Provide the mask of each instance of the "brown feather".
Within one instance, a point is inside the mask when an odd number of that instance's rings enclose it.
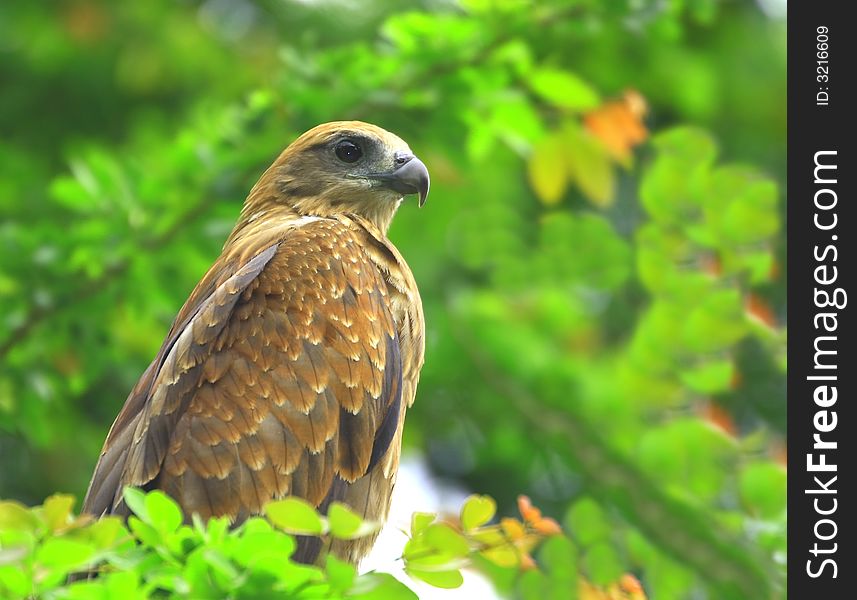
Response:
[[[375,140],[385,161],[408,147],[398,138],[376,126],[355,122],[326,124],[308,132],[287,148],[254,186],[222,253],[182,307],[159,353],[130,394],[107,438],[84,504],[84,511],[98,515],[129,513],[121,497],[124,485],[163,489],[180,503],[186,515],[227,516],[236,522],[262,512],[265,502],[293,494],[325,510],[333,498],[348,503],[367,519],[385,520],[398,464],[405,411],[413,401],[424,352],[422,307],[412,274],[399,253],[386,238],[386,229],[402,197],[388,191],[371,191],[327,166],[317,149],[340,135],[359,135]],[[330,546],[340,557],[356,562],[371,548],[374,537]],[[321,545],[301,540],[298,558],[312,561]]]

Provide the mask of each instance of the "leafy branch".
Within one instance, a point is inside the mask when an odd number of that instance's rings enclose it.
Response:
[[[176,597],[203,597],[263,594],[293,598],[360,598],[388,600],[416,598],[410,589],[387,573],[359,573],[354,566],[328,554],[317,565],[304,565],[288,560],[296,548],[295,535],[318,535],[346,541],[377,533],[379,525],[364,521],[346,506],[335,502],[324,516],[304,501],[293,497],[267,504],[266,518],[254,517],[233,528],[224,517],[204,522],[195,516],[187,525],[178,504],[162,492],[126,488],[124,498],[132,512],[126,524],[112,515],[98,520],[72,514],[73,496],[57,494],[31,509],[12,501],[0,502],[0,594],[26,598],[82,598],[104,593],[126,597],[169,595]],[[572,543],[553,520],[545,517],[523,496],[520,500],[521,519],[506,517],[492,524],[497,506],[489,496],[470,496],[462,507],[459,523],[441,522],[435,514],[414,513],[409,538],[401,555],[405,574],[438,588],[455,588],[464,581],[460,570],[489,562],[514,576],[543,577],[543,584],[557,584],[569,599],[577,597],[577,576],[568,577],[577,570]],[[613,586],[609,600],[646,600],[641,588],[628,576]],[[530,553],[552,540],[551,553],[568,557],[564,564],[537,564]],[[608,600],[608,593],[580,578],[580,584],[592,600]]]

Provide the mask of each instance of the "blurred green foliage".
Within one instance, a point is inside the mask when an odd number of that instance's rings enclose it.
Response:
[[[56,490],[82,494],[109,424],[159,346],[177,309],[218,252],[252,183],[288,141],[319,122],[356,117],[376,123],[404,137],[433,171],[433,195],[423,211],[407,202],[389,234],[413,268],[423,296],[428,330],[427,361],[405,436],[406,446],[424,452],[437,473],[497,498],[504,515],[522,491],[563,522],[579,553],[574,559],[595,583],[607,584],[628,569],[638,575],[652,599],[781,597],[785,557],[785,473],[782,456],[785,417],[784,248],[782,186],[785,173],[785,27],[752,4],[696,0],[633,2],[486,0],[391,2],[237,0],[118,2],[103,0],[0,3],[0,496],[35,504]],[[648,103],[646,123],[617,119],[628,89]],[[540,598],[543,583],[530,574],[514,594]],[[549,568],[569,552],[557,547],[538,560]],[[630,137],[619,148],[604,124]]]
[[[343,519],[361,520],[358,516],[337,504],[340,525],[336,528],[333,513],[328,520],[318,516],[311,506],[291,499],[269,504],[269,520],[254,517],[233,530],[225,517],[183,526],[181,508],[160,490],[145,494],[135,489],[126,489],[125,498],[134,513],[125,525],[120,518],[110,516],[95,522],[89,517],[76,517],[71,511],[74,497],[59,494],[49,497],[42,506],[28,510],[15,502],[0,502],[0,540],[9,550],[0,565],[0,593],[4,597],[66,598],[70,599],[176,597],[203,598],[368,598],[388,600],[416,598],[412,591],[388,574],[368,573],[358,579],[355,567],[330,556],[323,567],[300,565],[286,559],[297,547],[292,532],[307,530],[308,520],[314,532],[329,530],[333,536],[349,540],[354,532],[341,532]],[[67,584],[68,575],[78,573],[78,581]],[[99,577],[87,576],[99,569]]]
[[[418,596],[390,573],[366,572],[359,575],[356,567],[329,554],[315,565],[305,565],[288,560],[297,547],[295,536],[321,534],[337,540],[353,540],[378,531],[380,524],[363,520],[342,503],[333,502],[323,516],[303,499],[291,497],[266,504],[265,518],[254,517],[233,528],[225,517],[204,522],[196,516],[186,525],[179,504],[160,490],[148,492],[126,487],[123,498],[133,513],[126,522],[112,515],[98,520],[73,513],[74,496],[54,493],[40,506],[29,508],[15,501],[0,501],[0,595],[4,598],[61,598],[65,599],[178,597],[183,598],[250,598],[412,600]],[[579,577],[575,542],[563,535],[557,521],[544,517],[525,496],[520,499],[521,519],[504,517],[499,524],[491,524],[497,505],[489,496],[472,495],[463,502],[458,523],[440,521],[435,513],[414,513],[401,559],[403,569],[411,578],[441,589],[457,588],[463,581],[462,568],[483,569],[499,584],[529,599],[538,589],[556,590],[561,596],[586,600],[646,600],[638,581],[627,574],[621,583],[615,583],[622,571],[615,558],[611,564],[617,568],[605,577],[603,557],[591,567],[596,576],[613,586],[597,585]],[[538,548],[541,569],[529,554]]]

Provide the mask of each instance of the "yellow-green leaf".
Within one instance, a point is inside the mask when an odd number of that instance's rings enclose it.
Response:
[[[373,521],[365,521],[347,506],[338,502],[333,502],[329,507],[327,515],[330,533],[335,537],[342,539],[352,539],[365,536],[375,532],[380,528],[379,524]]]
[[[726,358],[707,361],[682,371],[679,374],[681,381],[691,389],[697,392],[708,394],[720,393],[729,389],[734,375],[734,366],[731,359]]]
[[[468,532],[469,538],[485,546],[493,546],[505,543],[507,539],[500,526],[498,525]]]
[[[575,123],[568,123],[563,129],[566,167],[570,177],[588,200],[597,207],[603,208],[612,204],[615,194],[615,171],[606,148],[595,138],[583,130]]]
[[[273,524],[287,532],[300,535],[317,535],[324,532],[324,524],[314,507],[304,500],[296,497],[289,497],[282,500],[272,502],[266,505],[265,512]]]
[[[148,519],[148,515],[145,503],[145,494],[142,490],[127,485],[123,490],[123,498],[126,504],[132,512],[146,522]]]
[[[599,94],[588,84],[573,73],[553,68],[543,68],[532,71],[529,80],[530,88],[545,100],[556,106],[572,110],[588,110],[596,108],[600,102]]]
[[[462,557],[468,555],[470,548],[468,542],[461,534],[454,530],[449,525],[442,523],[437,523],[428,527],[425,532],[425,538],[427,543],[431,546],[443,552],[456,557]]]
[[[147,494],[145,500],[145,505],[147,516],[147,522],[163,532],[173,532],[181,525],[183,518],[182,512],[177,503],[165,493],[159,490],[154,490]]]
[[[436,519],[436,515],[432,513],[415,512],[412,516],[411,523],[411,536],[414,537],[418,535],[428,527]]]
[[[71,519],[71,510],[74,504],[74,497],[67,494],[54,494],[45,500],[43,507],[43,513],[48,526],[51,531],[56,531],[68,525]]]
[[[22,504],[16,501],[2,501],[0,504],[0,530],[33,531],[39,526],[39,518],[26,507]]]
[[[325,570],[328,582],[333,590],[340,592],[344,592],[350,589],[354,582],[356,575],[356,568],[351,564],[341,560],[332,554],[326,557]]]
[[[465,500],[462,507],[460,519],[462,527],[465,531],[479,527],[490,521],[496,513],[496,502],[490,496],[482,495],[472,495]]]
[[[482,557],[495,564],[502,567],[513,567],[518,565],[520,561],[519,553],[515,546],[510,543],[499,546],[491,547],[480,552]]]
[[[106,516],[91,524],[87,529],[90,538],[98,548],[106,548],[113,544],[123,535],[128,535],[124,527],[122,519],[115,516]]]
[[[362,520],[360,517],[343,504],[338,502],[332,502],[329,508],[327,515],[331,534],[336,537],[343,538],[347,538],[354,534],[360,527]]]
[[[536,195],[542,203],[548,206],[556,205],[564,195],[568,184],[569,174],[564,154],[565,146],[555,134],[545,137],[534,146],[527,165],[530,184]]]
[[[741,499],[754,513],[770,519],[776,518],[785,510],[786,486],[786,473],[785,469],[773,463],[758,461],[754,461],[745,466],[739,476],[739,491]]]
[[[410,576],[416,579],[421,580],[435,587],[446,589],[453,589],[459,587],[463,582],[463,577],[460,572],[456,570],[446,571],[424,571],[407,567],[406,571]]]
[[[89,544],[76,540],[61,538],[49,538],[36,552],[35,559],[40,565],[63,570],[79,566],[91,559],[95,552],[95,548]]]

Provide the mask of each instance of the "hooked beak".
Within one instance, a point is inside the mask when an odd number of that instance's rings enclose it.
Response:
[[[424,206],[430,187],[430,179],[428,171],[423,162],[411,154],[397,153],[395,159],[398,168],[388,173],[377,173],[369,174],[368,178],[380,181],[382,186],[402,194],[419,194],[419,207]]]

